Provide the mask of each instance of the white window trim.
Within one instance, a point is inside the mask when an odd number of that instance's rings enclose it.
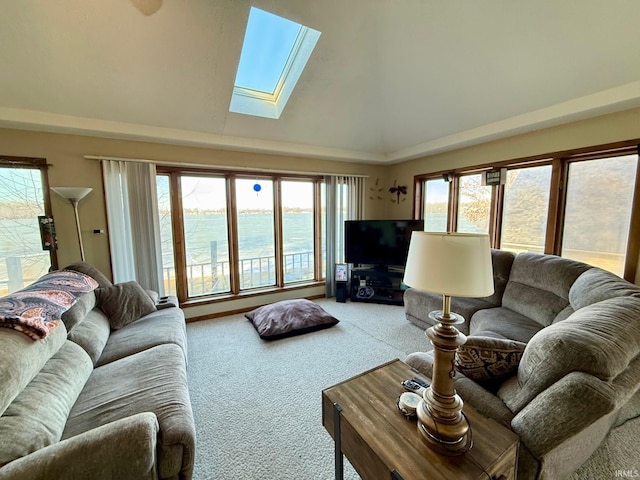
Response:
[[[258,91],[242,87],[234,86],[229,111],[237,113],[259,116],[267,118],[278,119],[283,111],[320,36],[321,32],[302,25],[300,31],[273,94]]]

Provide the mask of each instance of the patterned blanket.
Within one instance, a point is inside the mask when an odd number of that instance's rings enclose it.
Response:
[[[56,271],[45,275],[29,286],[0,298],[0,326],[17,330],[27,335],[34,340],[43,339],[59,325],[61,315],[72,306],[83,293],[89,292],[97,288],[98,284],[93,278],[79,272],[71,271]]]

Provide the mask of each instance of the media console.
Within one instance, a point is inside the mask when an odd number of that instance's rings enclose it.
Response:
[[[397,267],[390,267],[384,270],[378,269],[371,267],[354,267],[351,272],[350,293],[350,297],[351,301],[367,302],[386,304],[402,305],[404,291],[402,281],[405,269]]]

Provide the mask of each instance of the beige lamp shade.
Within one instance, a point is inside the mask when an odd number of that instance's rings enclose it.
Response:
[[[85,256],[81,232],[78,209],[78,202],[92,191],[92,188],[86,187],[51,187],[51,190],[63,198],[69,200],[73,207],[76,224],[77,234],[80,252],[81,261],[85,261]]]
[[[423,291],[458,297],[482,297],[491,295],[494,291],[490,244],[488,235],[455,233],[438,233],[413,231],[411,239],[404,275],[404,283],[410,287]]]
[[[70,200],[72,202],[78,202],[88,194],[92,191],[92,188],[84,187],[51,187],[52,192],[53,191],[63,198]]]

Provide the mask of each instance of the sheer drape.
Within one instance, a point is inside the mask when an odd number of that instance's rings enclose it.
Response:
[[[111,255],[114,281],[118,283],[133,280],[137,281],[143,288],[156,291],[161,295],[165,294],[162,280],[160,234],[156,186],[156,170],[154,164],[149,163],[102,160]]]
[[[364,190],[365,178],[349,176],[325,176],[326,190],[326,243],[326,297],[335,297],[335,263],[344,263],[344,220],[358,220],[364,218],[365,195]]]

